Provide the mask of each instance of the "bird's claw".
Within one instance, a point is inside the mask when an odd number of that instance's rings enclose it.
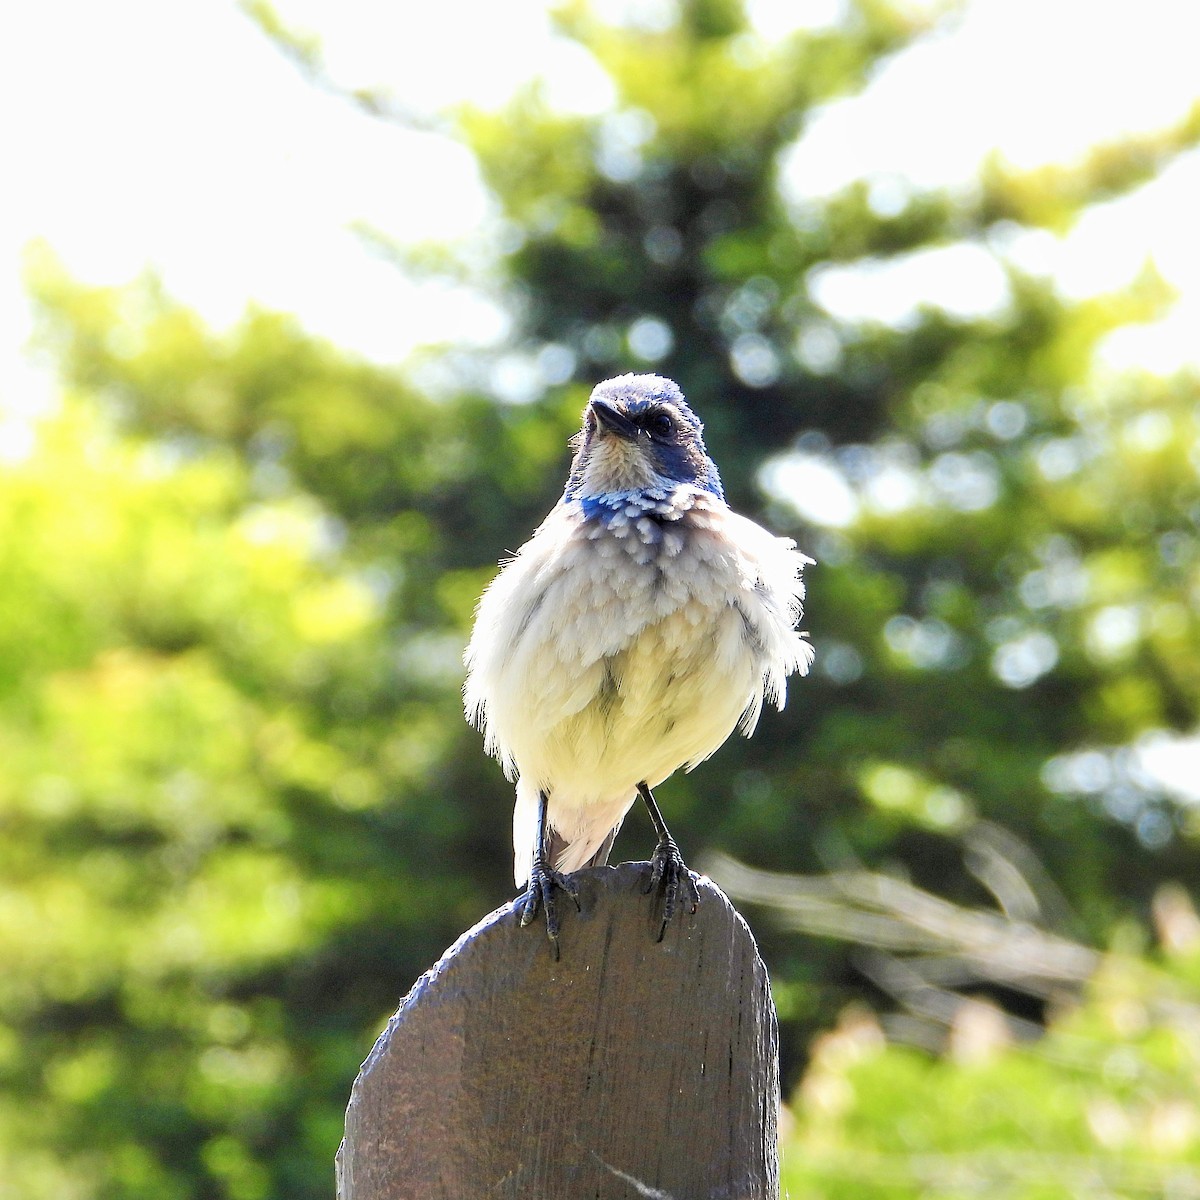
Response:
[[[643,890],[645,895],[661,889],[664,897],[663,915],[656,941],[662,942],[667,927],[676,910],[681,889],[687,899],[687,909],[690,915],[696,913],[699,903],[699,892],[693,875],[686,866],[676,843],[669,836],[658,843],[652,856],[650,878]]]
[[[535,861],[531,871],[529,882],[520,909],[520,923],[522,927],[529,925],[537,915],[539,908],[544,908],[547,934],[555,960],[559,960],[559,924],[554,893],[555,888],[561,889],[572,899],[578,912],[581,908],[578,886],[566,876]]]

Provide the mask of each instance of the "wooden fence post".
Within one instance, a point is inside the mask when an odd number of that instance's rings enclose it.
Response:
[[[582,912],[562,897],[561,960],[554,962],[542,924],[520,929],[513,902],[502,907],[462,937],[410,991],[363,1066],[352,1091],[337,1166],[339,1200],[481,1200],[485,1197],[544,1200],[777,1200],[778,1051],[776,1021],[767,974],[749,930],[721,890],[703,878],[699,911],[674,918],[662,943],[655,943],[658,908],[642,890],[649,864],[635,863],[578,872]]]

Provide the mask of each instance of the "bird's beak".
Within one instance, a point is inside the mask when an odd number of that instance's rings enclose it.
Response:
[[[638,435],[637,426],[623,413],[606,401],[598,399],[592,399],[590,406],[596,417],[598,422],[606,431],[626,440],[636,440]]]

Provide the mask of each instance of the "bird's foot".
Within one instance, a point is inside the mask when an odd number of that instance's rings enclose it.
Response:
[[[556,887],[570,896],[577,910],[581,910],[577,885],[566,876],[545,866],[540,860],[535,859],[528,884],[520,910],[520,926],[526,926],[532,922],[540,908],[544,908],[547,934],[555,961],[559,959],[559,924],[554,893]]]
[[[647,885],[643,890],[646,895],[661,889],[664,897],[662,921],[656,941],[662,942],[667,927],[676,910],[680,894],[684,894],[688,912],[693,915],[699,906],[699,893],[694,877],[685,864],[677,845],[668,835],[657,844],[651,859],[652,871]]]

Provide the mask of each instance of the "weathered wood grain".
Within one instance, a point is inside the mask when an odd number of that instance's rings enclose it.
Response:
[[[520,929],[513,903],[499,909],[466,934],[412,989],[365,1062],[353,1090],[337,1165],[340,1200],[482,1200],[491,1197],[531,1200],[777,1200],[778,1035],[767,975],[747,926],[720,890],[703,878],[699,912],[673,920],[662,943],[655,943],[657,901],[641,893],[650,869],[644,862],[578,872],[582,913],[562,897],[561,960],[554,962],[541,923]]]

